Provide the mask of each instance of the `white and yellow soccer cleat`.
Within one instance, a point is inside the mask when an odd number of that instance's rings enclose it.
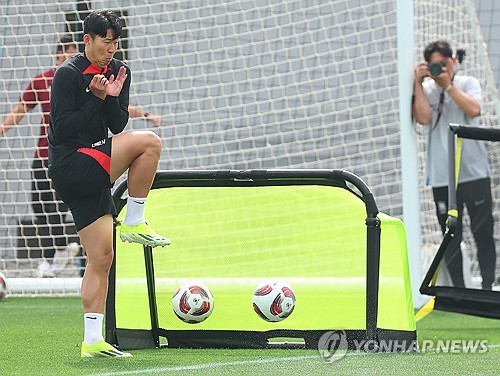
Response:
[[[132,354],[120,351],[108,343],[102,340],[92,345],[88,345],[84,342],[82,342],[81,351],[81,358],[104,357],[132,357]]]
[[[134,226],[127,226],[120,222],[120,237],[122,241],[136,243],[146,245],[153,247],[159,246],[163,247],[171,244],[171,241],[169,239],[159,235],[145,222],[144,222]]]

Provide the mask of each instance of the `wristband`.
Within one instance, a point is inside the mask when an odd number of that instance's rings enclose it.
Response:
[[[143,117],[147,119],[149,117],[149,113],[148,112],[144,112]]]
[[[444,92],[448,93],[451,89],[453,87],[453,83],[450,83],[444,90]]]

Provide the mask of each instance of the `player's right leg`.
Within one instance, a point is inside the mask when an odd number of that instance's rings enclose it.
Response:
[[[127,353],[123,353],[104,341],[102,333],[103,327],[103,315],[105,306],[108,287],[108,276],[113,258],[113,220],[112,215],[108,214],[97,219],[89,225],[78,231],[79,237],[87,255],[87,264],[82,282],[81,291],[81,295],[84,311],[84,322],[85,328],[81,351],[81,357],[130,357],[131,355]]]
[[[52,171],[51,177],[58,194],[65,199],[65,203],[71,208],[76,229],[87,256],[87,263],[81,286],[81,295],[84,311],[84,322],[85,328],[81,354],[86,357],[93,356],[104,356],[123,357],[131,355],[114,351],[112,346],[108,344],[103,344],[103,323],[108,284],[108,277],[113,258],[113,216],[116,212],[110,190],[110,167],[111,144],[110,140],[105,140],[99,148],[79,148],[75,153],[68,156],[60,166]]]
[[[126,133],[113,137],[111,153],[111,167],[110,178],[112,183],[128,169],[128,189],[129,199],[127,203],[127,213],[124,222],[120,226],[120,238],[125,241],[154,246],[165,246],[170,244],[170,240],[156,233],[144,220],[144,206],[156,172],[158,163],[161,153],[161,145],[160,138],[152,132],[145,131]]]

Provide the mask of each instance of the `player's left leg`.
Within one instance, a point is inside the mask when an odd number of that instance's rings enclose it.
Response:
[[[155,133],[147,131],[137,131],[120,134],[112,138],[110,177],[111,182],[116,181],[128,168],[128,187],[129,195],[133,197],[147,197],[155,175],[162,148],[160,139]]]
[[[169,239],[159,235],[145,223],[144,216],[145,203],[154,178],[161,153],[161,145],[160,138],[152,132],[147,131],[123,133],[112,138],[110,179],[112,183],[128,169],[128,190],[127,211],[124,221],[120,226],[120,236],[121,240],[154,246],[163,246],[171,244]]]

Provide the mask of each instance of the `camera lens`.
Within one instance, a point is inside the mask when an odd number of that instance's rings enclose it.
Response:
[[[429,66],[429,71],[432,76],[439,76],[442,72],[442,65],[439,63],[434,63],[430,65]]]

